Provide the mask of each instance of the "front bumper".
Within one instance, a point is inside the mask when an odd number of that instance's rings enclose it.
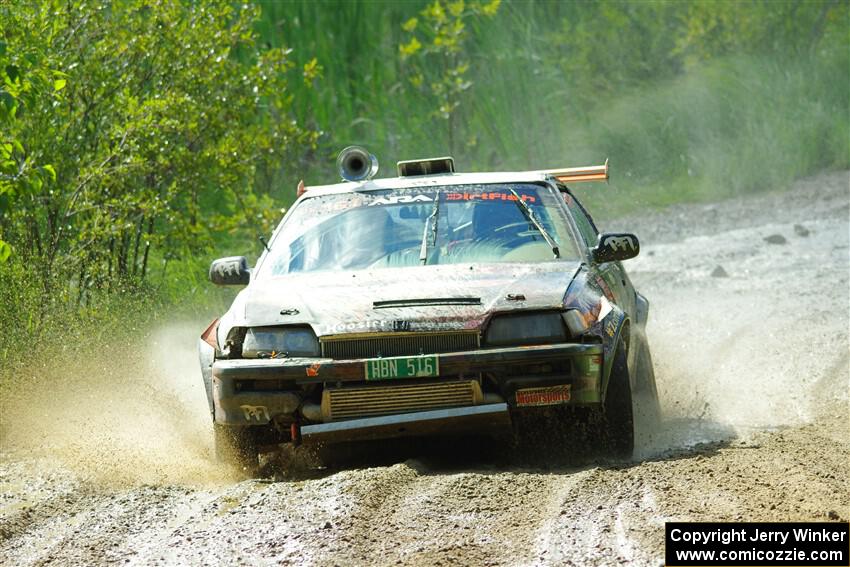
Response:
[[[602,389],[601,370],[602,346],[597,344],[561,344],[487,349],[439,354],[439,377],[420,379],[403,378],[373,382],[366,381],[366,365],[373,359],[341,360],[308,358],[217,360],[212,367],[215,422],[233,425],[267,424],[277,416],[295,414],[303,400],[303,392],[312,388],[341,388],[357,383],[362,386],[425,382],[438,382],[487,376],[490,384],[509,406],[515,405],[517,390],[558,385],[569,385],[571,404],[599,404]],[[252,384],[247,390],[243,384]]]
[[[303,426],[300,431],[304,443],[331,443],[339,441],[360,441],[415,436],[433,436],[451,434],[491,433],[501,429],[506,431],[510,429],[511,423],[507,403],[497,403],[477,406],[445,409],[357,419]]]

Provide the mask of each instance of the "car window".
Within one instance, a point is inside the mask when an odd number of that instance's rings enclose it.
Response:
[[[579,257],[565,213],[558,202],[559,196],[548,186],[532,184],[488,184],[482,185],[447,186],[321,195],[303,200],[287,217],[271,244],[271,250],[258,268],[258,278],[297,272],[370,269],[470,262],[534,262],[555,260],[553,249],[517,201],[521,199],[530,209],[547,234],[558,246],[561,259],[575,259]]]
[[[589,248],[595,247],[598,239],[598,232],[592,220],[581,204],[568,192],[563,193],[564,200],[569,210],[575,221],[579,231],[586,244]]]

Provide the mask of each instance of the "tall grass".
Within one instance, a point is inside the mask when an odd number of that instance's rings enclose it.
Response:
[[[767,60],[763,58],[733,58],[722,60],[665,84],[642,89],[614,101],[595,118],[586,122],[582,133],[586,142],[573,146],[580,154],[588,151],[610,155],[613,165],[612,184],[623,191],[607,209],[597,202],[604,214],[616,214],[644,206],[660,206],[683,200],[711,200],[752,191],[787,187],[794,179],[822,170],[850,167],[850,114],[848,107],[847,57],[833,57],[820,59]]]
[[[590,164],[611,158],[612,188],[588,192],[607,196],[596,200],[598,214],[609,216],[645,206],[657,206],[680,200],[713,199],[753,190],[781,187],[797,177],[826,168],[850,167],[850,100],[850,60],[842,47],[811,52],[772,51],[761,55],[730,55],[638,82],[617,77],[579,80],[565,54],[554,47],[567,22],[582,17],[583,6],[573,3],[504,2],[496,19],[472,20],[467,47],[473,84],[457,113],[462,132],[454,151],[459,170],[525,169]],[[397,48],[402,41],[401,22],[418,14],[425,1],[405,2],[264,2],[264,33],[272,43],[290,44],[299,63],[315,56],[324,67],[324,77],[312,91],[298,86],[294,91],[300,113],[324,131],[323,151],[309,172],[293,172],[292,184],[302,175],[311,183],[334,181],[332,156],[349,142],[366,145],[383,162],[383,175],[394,175],[393,161],[448,153],[447,124],[433,116],[433,102],[406,83]],[[281,195],[292,198],[289,187]]]

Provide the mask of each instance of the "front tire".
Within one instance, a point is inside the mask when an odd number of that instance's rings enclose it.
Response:
[[[621,341],[616,350],[608,386],[603,406],[604,427],[603,444],[606,453],[618,459],[627,459],[631,457],[634,449],[634,420],[631,389],[626,350]]]
[[[253,431],[248,427],[235,427],[214,423],[213,426],[216,458],[219,462],[228,464],[252,476],[256,474],[259,466],[259,459],[256,439]]]

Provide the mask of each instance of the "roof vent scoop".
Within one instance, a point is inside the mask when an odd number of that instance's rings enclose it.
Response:
[[[415,160],[401,161],[397,163],[398,173],[399,177],[406,177],[430,175],[454,173],[455,171],[453,158],[449,156],[444,157]]]
[[[353,182],[366,181],[370,179],[377,173],[379,165],[376,157],[360,146],[349,146],[342,150],[338,156],[337,161],[337,165],[339,173],[342,179],[346,181]]]

